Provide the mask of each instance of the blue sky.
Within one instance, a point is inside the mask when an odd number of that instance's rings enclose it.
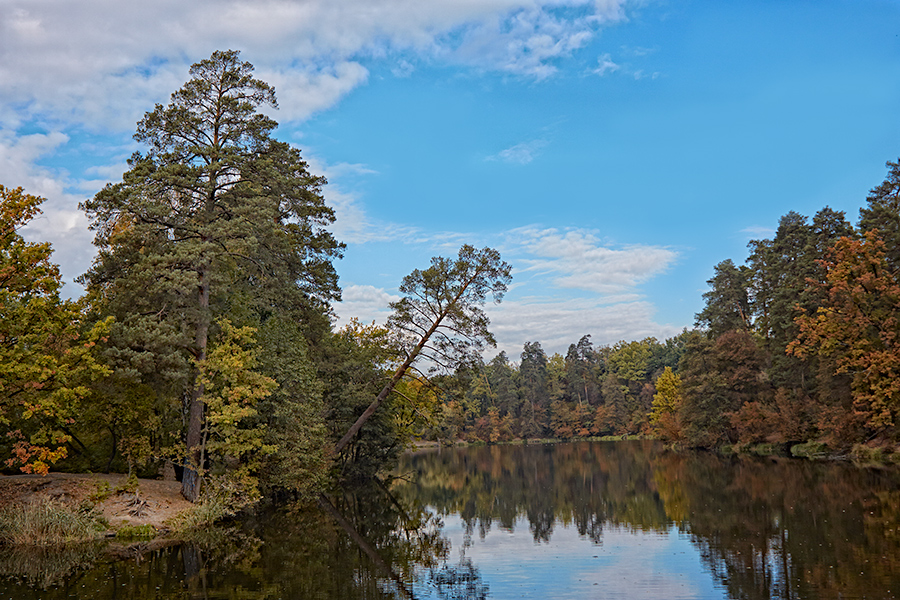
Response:
[[[825,205],[845,211],[854,223],[868,190],[885,178],[884,163],[900,154],[900,1],[504,0],[331,0],[212,1],[149,0],[138,5],[92,0],[3,0],[0,4],[0,182],[48,198],[44,215],[24,232],[31,239],[51,240],[68,281],[88,268],[92,255],[91,236],[76,204],[121,175],[125,160],[137,147],[131,138],[137,119],[185,82],[188,65],[221,48],[238,49],[278,91],[278,137],[299,146],[313,169],[330,180],[325,196],[338,212],[334,232],[348,247],[338,266],[345,300],[335,308],[340,318],[383,319],[401,278],[437,254],[452,255],[462,243],[496,247],[514,268],[514,285],[503,304],[489,309],[500,347],[515,358],[526,341],[540,340],[548,352],[561,351],[587,333],[598,344],[653,336],[662,339],[692,325],[714,265],[725,258],[743,261],[749,239],[771,236],[779,217],[791,209],[810,216]]]

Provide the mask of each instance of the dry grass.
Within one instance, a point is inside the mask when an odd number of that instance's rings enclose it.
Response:
[[[7,507],[0,512],[0,544],[14,545],[47,546],[83,542],[97,539],[106,528],[106,524],[101,521],[93,510],[73,508],[65,504],[51,499],[41,498],[18,507]]]

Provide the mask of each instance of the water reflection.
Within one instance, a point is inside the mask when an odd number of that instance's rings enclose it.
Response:
[[[459,514],[467,535],[484,539],[496,524],[498,531],[512,531],[526,525],[534,543],[549,543],[558,528],[572,527],[586,540],[599,545],[610,528],[637,533],[677,531],[688,537],[706,565],[707,571],[725,589],[727,597],[753,599],[843,597],[893,598],[900,589],[900,483],[897,470],[862,469],[852,465],[779,459],[724,458],[709,454],[670,453],[649,442],[627,443],[580,443],[538,447],[518,446],[483,447],[413,455],[405,459],[402,469],[421,474],[418,486],[406,485],[395,490],[398,496],[427,503],[443,515]],[[649,571],[659,567],[648,560],[643,566]]]
[[[400,472],[410,480],[322,498],[318,504],[270,511],[217,536],[174,547],[136,549],[128,560],[117,560],[93,546],[68,553],[0,552],[0,598],[152,598],[156,599],[245,598],[408,598],[497,599],[510,597],[599,598],[739,598],[744,599],[893,598],[900,587],[900,477],[896,470],[861,469],[849,465],[667,453],[650,442],[483,447],[419,453],[405,457]]]

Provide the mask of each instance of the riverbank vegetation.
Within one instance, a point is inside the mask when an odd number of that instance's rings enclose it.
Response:
[[[357,322],[335,331],[330,304],[341,297],[334,265],[345,248],[328,230],[335,216],[320,194],[326,180],[310,172],[298,150],[272,137],[277,124],[264,111],[277,105],[273,88],[253,76],[253,67],[228,50],[192,66],[189,82],[140,120],[135,137],[145,148],[131,157],[127,173],[81,205],[91,220],[98,253],[91,269],[79,279],[87,293],[78,300],[65,300],[49,244],[26,242],[18,231],[39,213],[41,200],[18,188],[0,187],[0,421],[5,472],[123,472],[150,478],[173,466],[185,498],[231,514],[261,499],[312,497],[333,482],[366,479],[390,467],[412,440],[500,442],[521,439],[648,435],[688,447],[794,445],[811,455],[852,449],[859,457],[894,451],[900,405],[900,165],[889,162],[889,178],[871,193],[855,227],[841,213],[825,207],[810,219],[791,211],[782,218],[772,239],[753,240],[745,264],[718,263],[695,328],[663,341],[652,338],[595,346],[586,334],[561,354],[547,355],[539,341],[528,342],[517,358],[501,353],[485,361],[481,352],[493,343],[482,304],[502,299],[512,271],[495,250],[462,246],[457,257],[438,257],[403,280],[393,314],[384,326]]]

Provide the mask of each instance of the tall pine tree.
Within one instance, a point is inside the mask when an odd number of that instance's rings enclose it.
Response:
[[[277,123],[259,111],[265,106],[276,107],[274,88],[252,76],[253,66],[240,60],[237,51],[218,51],[190,68],[191,79],[172,96],[168,106],[158,105],[139,122],[135,139],[147,145],[147,152],[133,154],[122,182],[109,185],[82,206],[91,219],[100,252],[91,270],[83,278],[98,309],[118,318],[109,355],[114,364],[136,378],[151,382],[158,393],[182,400],[187,424],[182,436],[187,450],[182,494],[195,501],[199,496],[205,418],[204,391],[194,366],[206,360],[217,317],[226,316],[238,323],[259,326],[275,315],[297,321],[307,336],[326,331],[328,303],[340,295],[331,261],[340,256],[342,247],[325,228],[334,220],[319,191],[325,179],[311,175],[297,150],[271,137]]]

